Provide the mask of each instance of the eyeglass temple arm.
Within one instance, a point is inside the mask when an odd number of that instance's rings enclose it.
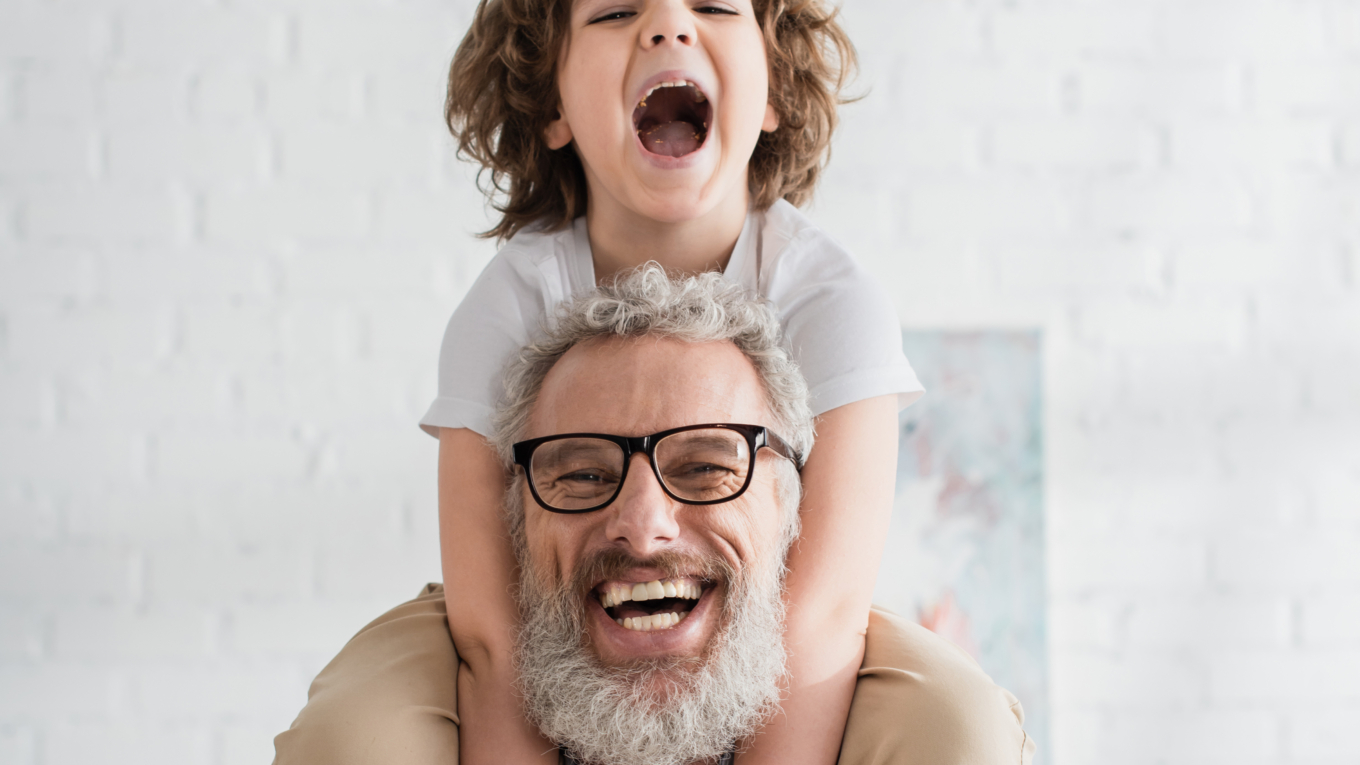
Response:
[[[770,429],[766,428],[764,429],[765,443],[761,444],[771,448],[777,453],[793,462],[797,471],[801,473],[804,462],[800,455],[786,442]]]

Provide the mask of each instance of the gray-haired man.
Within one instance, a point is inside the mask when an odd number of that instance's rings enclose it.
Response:
[[[527,715],[568,759],[611,765],[683,765],[726,758],[776,710],[784,668],[781,589],[786,551],[798,528],[798,465],[811,447],[812,427],[803,380],[780,346],[779,326],[772,312],[714,273],[676,281],[650,267],[571,303],[541,341],[527,347],[507,374],[507,398],[499,413],[497,447],[514,476],[507,514],[521,567],[518,664]],[[451,763],[457,758],[456,656],[443,619],[442,591],[432,589],[365,628],[319,676],[295,725],[276,739],[277,763]],[[994,684],[961,652],[917,626],[875,611],[841,753],[841,763],[1027,763],[1035,747],[1022,730],[1018,702]]]

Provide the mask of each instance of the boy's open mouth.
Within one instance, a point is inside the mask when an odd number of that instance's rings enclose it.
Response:
[[[707,135],[712,108],[705,94],[692,81],[677,80],[658,84],[650,89],[633,111],[634,126],[645,150],[651,153],[671,157],[682,157],[695,151],[702,146]]]

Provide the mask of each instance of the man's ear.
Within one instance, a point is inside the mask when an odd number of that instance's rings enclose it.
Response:
[[[560,108],[554,111],[554,118],[544,130],[544,139],[549,149],[556,150],[568,145],[572,140],[573,136],[570,126],[566,119],[562,114]]]

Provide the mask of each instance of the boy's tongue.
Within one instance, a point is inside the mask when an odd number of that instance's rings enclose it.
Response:
[[[655,125],[639,132],[639,137],[646,149],[652,153],[673,157],[680,157],[695,151],[700,145],[701,141],[694,125],[686,121],[676,120]]]

